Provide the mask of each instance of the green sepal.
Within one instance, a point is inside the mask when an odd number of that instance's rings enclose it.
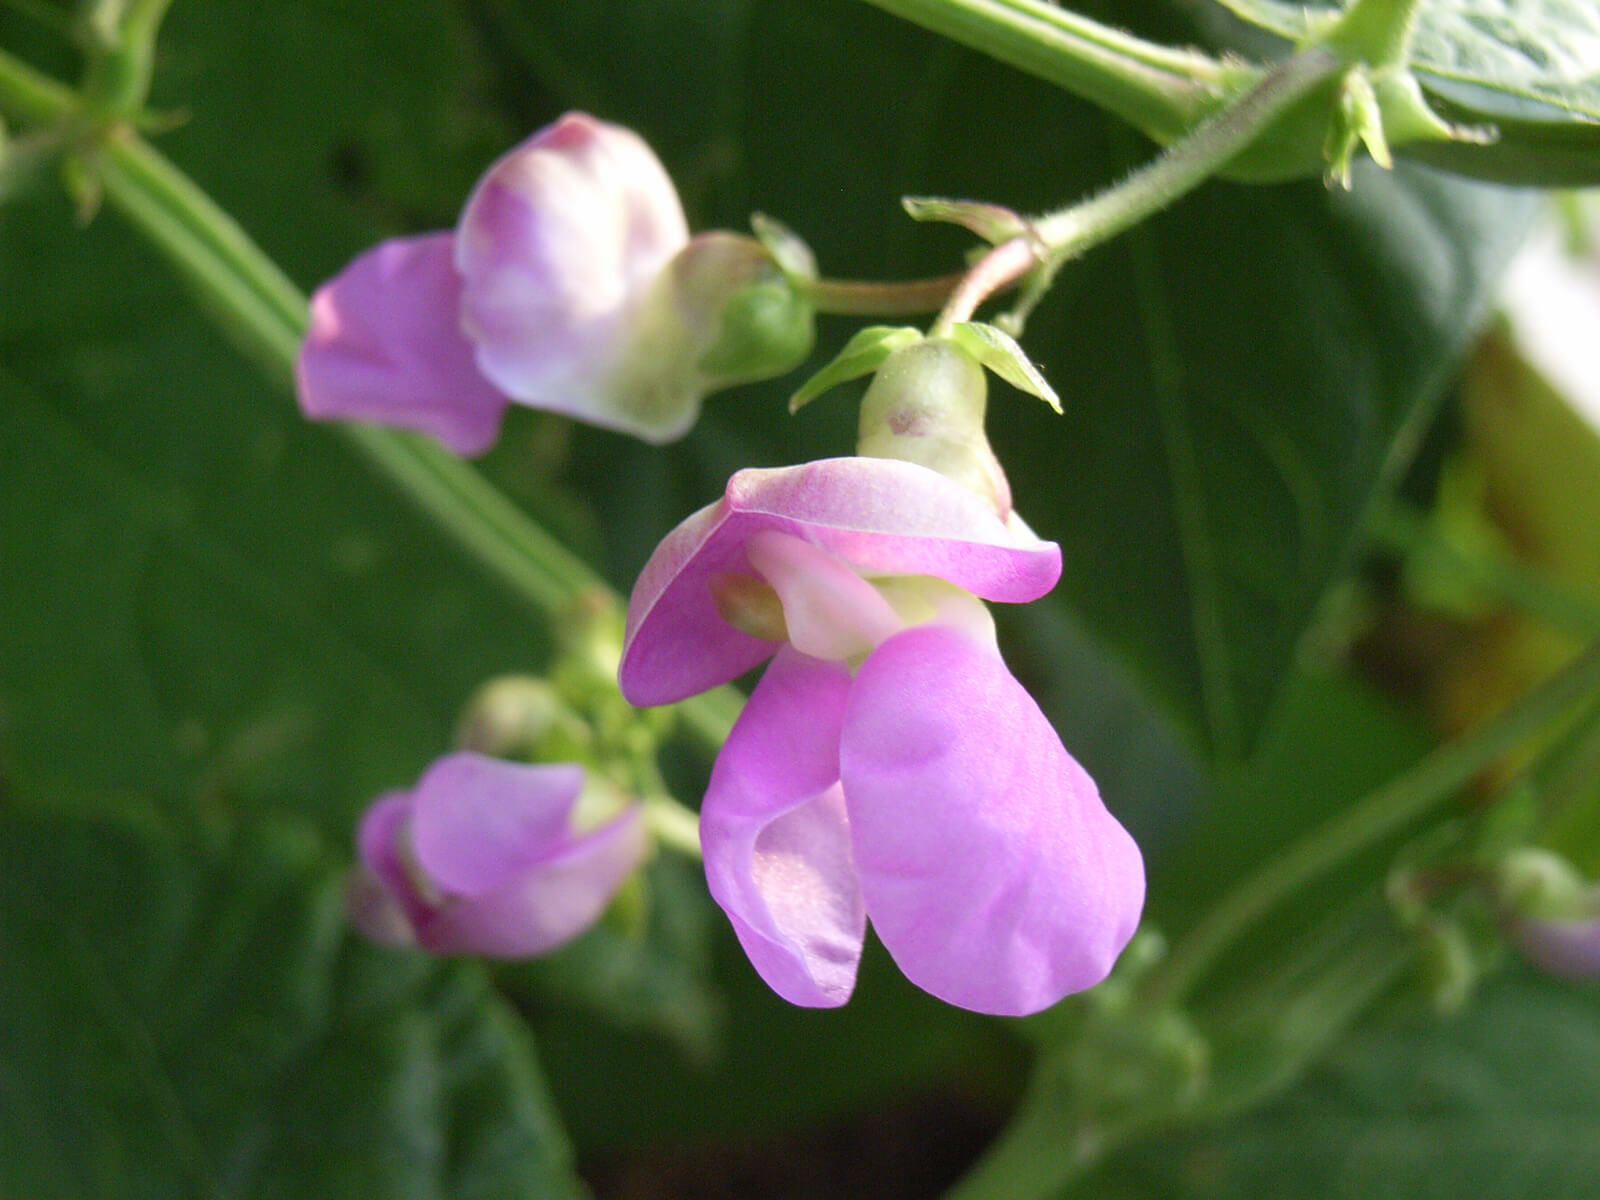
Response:
[[[759,242],[768,252],[777,268],[790,280],[813,281],[817,275],[815,258],[809,247],[799,235],[780,221],[766,214],[757,212],[750,217],[752,231]]]
[[[913,327],[873,326],[858,331],[846,344],[837,356],[802,385],[791,397],[789,406],[791,414],[834,386],[874,372],[896,351],[914,344],[923,338],[921,331]]]
[[[1059,415],[1063,410],[1058,395],[1014,338],[993,325],[976,322],[960,322],[951,329],[948,337],[968,354],[1015,388],[1043,400]]]
[[[902,197],[902,206],[913,219],[919,221],[952,223],[962,226],[992,244],[997,244],[1028,233],[1028,223],[1015,212],[1002,206],[990,203],[934,197]]]

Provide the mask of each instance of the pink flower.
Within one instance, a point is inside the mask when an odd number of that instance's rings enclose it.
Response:
[[[524,765],[458,752],[435,761],[411,791],[385,794],[372,805],[360,824],[357,841],[361,864],[351,886],[351,916],[365,934],[387,944],[416,944],[435,953],[520,957],[546,953],[581,933],[599,918],[617,888],[638,867],[647,845],[637,805],[590,832],[575,835],[569,820],[584,784],[584,769],[576,765]]]
[[[983,1012],[1020,1016],[1103,980],[1138,923],[1144,888],[1142,860],[1133,841],[1103,806],[1096,788],[1000,658],[984,599],[1022,603],[1045,594],[1060,576],[1060,552],[959,485],[924,467],[896,460],[845,458],[733,475],[722,500],[692,516],[666,538],[645,568],[632,596],[620,675],[623,694],[638,706],[671,702],[726,681],[773,657],[715,765],[700,817],[708,882],[759,974],[786,999],[810,1007],[842,1005],[852,991],[867,919],[911,981],[948,1002]]]
[[[491,167],[469,199],[455,231],[391,240],[360,256],[312,296],[310,329],[296,367],[301,408],[313,418],[369,420],[428,432],[461,454],[481,453],[494,442],[506,408],[513,402],[548,409],[659,442],[681,435],[694,420],[704,382],[682,358],[670,287],[658,295],[665,267],[689,243],[686,221],[670,178],[645,142],[629,130],[572,112],[524,141]]]

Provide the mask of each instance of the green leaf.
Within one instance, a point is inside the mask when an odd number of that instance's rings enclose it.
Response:
[[[950,337],[983,365],[1020,391],[1043,400],[1058,414],[1062,411],[1059,397],[1013,337],[992,325],[976,322],[960,322],[951,329]]]
[[[873,326],[858,331],[832,360],[803,384],[790,398],[789,409],[794,412],[833,387],[876,371],[896,351],[922,340],[923,334],[914,327]]]
[[[564,1136],[555,1121],[526,1030],[473,968],[437,966],[422,957],[355,945],[342,934],[340,878],[308,836],[282,825],[252,824],[229,836],[138,812],[109,816],[12,809],[0,816],[0,1060],[7,1064],[0,1096],[0,1193],[21,1197],[392,1197],[531,1200],[579,1194]]]
[[[1594,1137],[1593,1081],[1600,1075],[1600,1006],[1592,989],[1555,984],[1517,972],[1487,987],[1472,1010],[1449,1024],[1421,1014],[1391,1015],[1354,1036],[1286,1096],[1260,1111],[1193,1133],[1161,1137],[1131,1149],[1085,1183],[1081,1194],[1109,1198],[1161,1196],[1179,1200],[1229,1200],[1269,1196],[1286,1200],[1370,1200],[1374,1197],[1404,1197],[1408,1200],[1522,1200],[1526,1197],[1579,1200],[1592,1195],[1600,1166],[1600,1140]]]
[[[1497,126],[1500,137],[1487,147],[1455,143],[1410,145],[1403,152],[1469,175],[1555,187],[1600,184],[1600,9],[1586,0],[1422,0],[1414,36],[1411,65],[1441,116],[1456,124]],[[1288,38],[1299,40],[1348,7],[1354,0],[1314,0],[1310,3],[1289,3],[1284,0],[1221,0],[1239,17]]]
[[[964,227],[991,243],[996,244],[1027,232],[1026,222],[1016,213],[998,204],[933,197],[906,196],[901,204],[912,219],[925,222],[946,222]]]

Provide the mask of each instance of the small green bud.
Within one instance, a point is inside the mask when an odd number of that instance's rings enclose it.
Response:
[[[984,429],[987,389],[983,367],[967,352],[948,340],[933,337],[893,352],[879,368],[861,403],[857,452],[862,456],[901,459],[935,470],[986,499],[1003,519],[1011,513],[1011,495],[1005,475],[991,448]]]
[[[1546,920],[1585,919],[1593,917],[1600,911],[1595,891],[1566,859],[1550,851],[1534,847],[1521,847],[1511,852],[1498,864],[1493,877],[1493,893],[1503,908],[1513,916]]]
[[[761,241],[721,231],[698,235],[675,257],[663,277],[676,319],[682,322],[694,369],[707,390],[774,377],[795,368],[810,353],[814,338],[814,310],[798,280],[784,272]]]
[[[504,676],[490,680],[478,689],[466,706],[457,727],[455,741],[458,748],[497,757],[536,762],[586,761],[592,750],[592,734],[585,722],[564,703],[554,687],[542,679],[520,676]]]

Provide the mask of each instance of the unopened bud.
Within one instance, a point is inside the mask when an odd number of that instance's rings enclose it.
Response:
[[[983,366],[951,342],[934,337],[896,351],[879,368],[861,403],[857,453],[863,456],[906,460],[933,469],[986,499],[1004,520],[1011,512],[1010,489],[1002,469],[991,448],[984,429],[987,389]]]
[[[468,703],[458,724],[455,741],[457,748],[499,758],[510,758],[533,762],[586,761],[592,740],[591,732],[581,718],[567,707],[553,687],[544,680],[520,676],[503,676],[483,684]]]
[[[1500,909],[1501,924],[1507,939],[1528,963],[1551,974],[1574,978],[1600,978],[1600,887],[1586,882],[1565,859],[1547,851],[1525,847],[1510,854],[1495,874],[1495,890]]]
[[[766,247],[752,238],[725,232],[711,232],[694,237],[670,263],[659,281],[656,299],[670,310],[656,316],[680,324],[685,367],[697,375],[699,384],[705,391],[774,377],[795,368],[810,352],[814,336],[814,308],[794,281],[781,270]]]

